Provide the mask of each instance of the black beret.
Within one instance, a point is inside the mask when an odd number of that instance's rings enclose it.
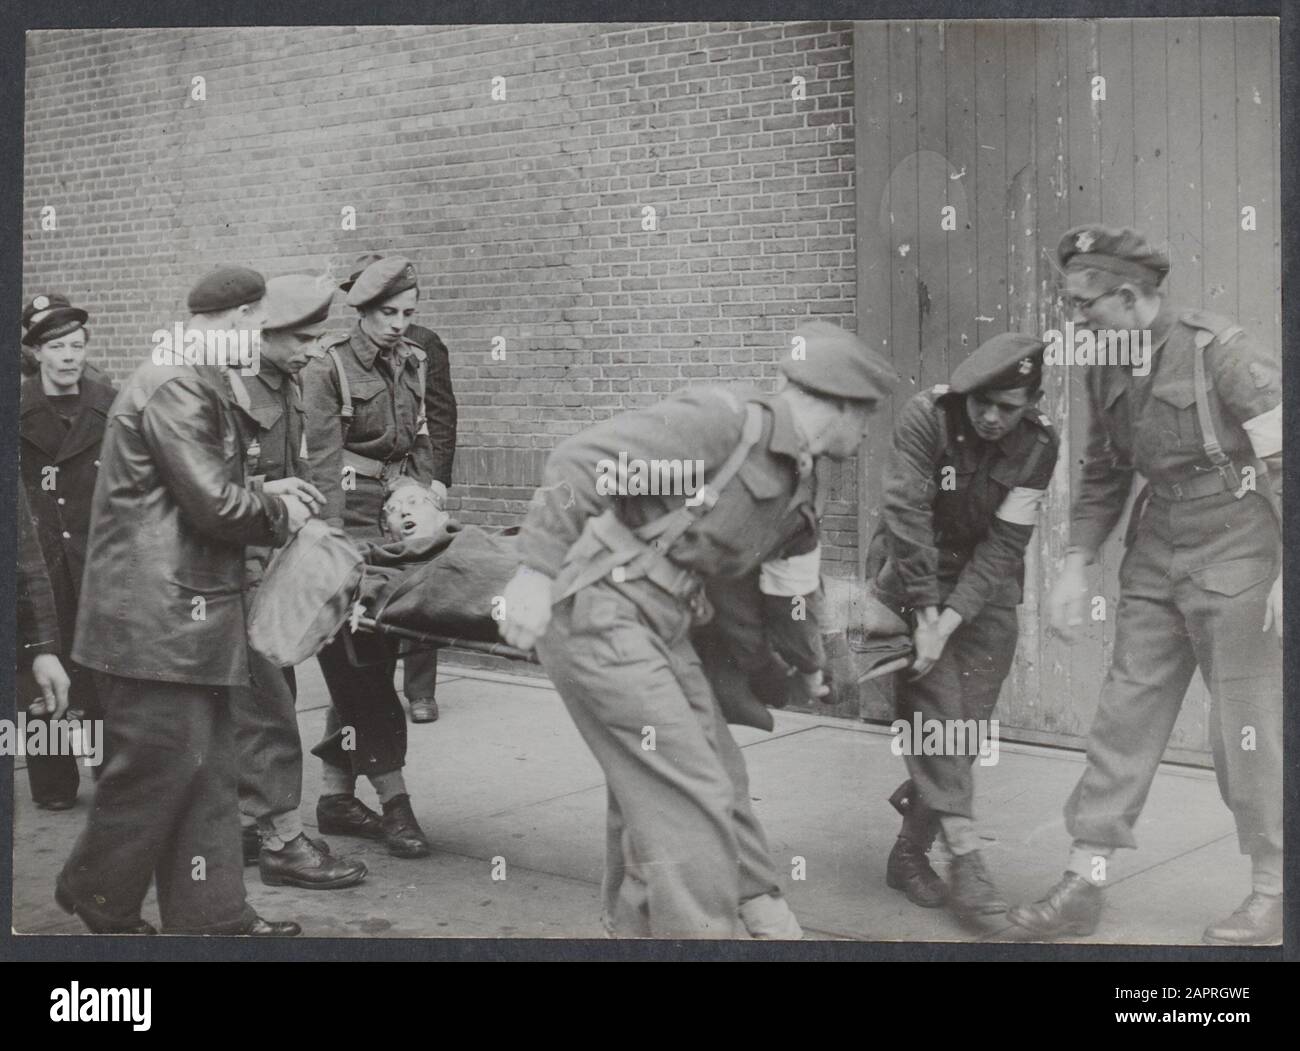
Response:
[[[339,284],[339,290],[345,293],[349,292],[361,274],[369,265],[382,259],[381,255],[374,253],[360,255],[354,263],[348,279]]]
[[[409,289],[418,287],[414,265],[402,257],[384,257],[368,265],[357,278],[347,295],[346,301],[349,306],[363,308],[374,302],[385,300]]]
[[[22,338],[23,345],[31,347],[69,333],[82,326],[88,319],[87,311],[71,306],[66,296],[56,293],[36,295],[25,307],[22,316],[22,324],[26,330]]]
[[[265,294],[266,287],[263,275],[251,269],[242,267],[221,267],[207,274],[198,281],[189,293],[187,301],[189,309],[194,313],[207,314],[216,313],[261,300]]]
[[[803,340],[800,356],[789,354],[783,358],[779,367],[791,382],[816,394],[856,401],[878,402],[889,394],[898,378],[891,365],[855,335],[830,323],[818,321],[805,324],[795,331],[795,337]]]
[[[952,392],[969,393],[984,390],[1037,389],[1041,382],[1042,361],[1046,344],[1035,337],[1016,333],[999,333],[983,343],[953,371],[948,387]]]
[[[1058,246],[1058,260],[1062,270],[1099,269],[1133,280],[1145,281],[1160,285],[1170,270],[1169,260],[1163,253],[1151,247],[1141,233],[1129,228],[1112,228],[1094,224],[1076,226],[1064,234]]]

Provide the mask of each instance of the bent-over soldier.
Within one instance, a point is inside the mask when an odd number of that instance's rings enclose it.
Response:
[[[773,880],[747,870],[740,825],[762,834],[750,802],[745,765],[691,644],[690,628],[704,616],[703,584],[712,577],[739,577],[781,559],[815,532],[815,459],[850,457],[859,447],[869,415],[895,379],[888,365],[854,336],[824,322],[800,329],[807,354],[782,361],[786,385],[775,396],[725,387],[698,390],[604,421],[561,443],[548,459],[542,487],[519,535],[523,564],[505,591],[504,638],[517,647],[533,645],[573,719],[606,775],[608,800],[603,922],[613,935],[728,938],[748,935],[739,911],[746,895],[770,897]],[[623,457],[630,464],[696,463],[703,474],[689,492],[636,494],[635,487],[599,485],[596,478]]]

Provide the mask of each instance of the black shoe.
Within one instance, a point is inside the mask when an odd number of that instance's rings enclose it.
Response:
[[[300,834],[278,851],[262,848],[258,861],[262,883],[269,886],[292,886],[308,889],[339,889],[359,884],[368,872],[365,864],[359,861],[347,861],[335,858],[321,849],[304,834]]]
[[[34,799],[35,805],[41,809],[51,811],[65,811],[75,807],[76,800],[75,796],[65,798],[39,799]]]
[[[317,805],[316,814],[320,834],[344,835],[379,840],[385,838],[385,829],[380,817],[354,796],[345,794],[321,795]]]
[[[1252,892],[1231,915],[1206,928],[1201,939],[1207,944],[1248,945],[1280,944],[1282,940],[1283,898],[1279,895],[1275,896]]]
[[[439,711],[436,699],[430,698],[415,699],[410,701],[409,706],[410,719],[412,723],[429,723],[437,721],[439,717]]]
[[[418,858],[427,856],[432,850],[412,810],[409,795],[403,793],[383,804],[382,824],[386,843],[390,854],[400,858]]]
[[[900,836],[896,841],[887,861],[886,880],[888,887],[904,892],[908,900],[919,907],[932,908],[942,906],[948,895],[948,888],[929,863],[926,850],[918,843]]]
[[[960,916],[985,916],[1000,915],[1006,912],[1009,906],[999,893],[986,869],[980,852],[976,850],[963,854],[954,855],[951,870],[952,885],[949,897],[949,904]]]
[[[1098,924],[1102,908],[1102,891],[1073,872],[1067,872],[1043,899],[1032,904],[1015,906],[1008,911],[1007,918],[1013,923],[1041,937],[1053,937],[1064,934],[1087,936],[1093,933]]]
[[[92,933],[101,934],[157,935],[157,931],[152,925],[140,918],[136,922],[118,926],[105,926],[93,922],[83,914],[72,898],[60,884],[55,887],[55,900],[64,911],[77,916]]]
[[[300,925],[292,921],[269,921],[259,917],[255,917],[251,925],[240,933],[244,935],[266,937],[293,937],[302,934]]]
[[[261,848],[261,838],[260,833],[256,825],[249,825],[241,827],[243,864],[246,866],[258,863]]]

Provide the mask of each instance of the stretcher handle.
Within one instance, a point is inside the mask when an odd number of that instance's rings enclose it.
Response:
[[[359,617],[356,621],[357,628],[431,645],[460,648],[509,659],[523,661],[536,664],[540,662],[532,651],[526,651],[501,643],[493,643],[477,640],[461,639],[424,633],[396,626],[385,624],[370,617]]]
[[[903,656],[867,671],[855,680],[855,684],[860,684],[907,668],[912,664],[909,656]]]

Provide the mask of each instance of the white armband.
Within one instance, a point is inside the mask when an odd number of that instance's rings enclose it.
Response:
[[[1032,526],[1036,523],[1038,508],[1045,495],[1045,490],[1025,487],[1015,487],[1008,494],[995,513],[997,518],[1013,524]]]
[[[1282,406],[1280,404],[1274,408],[1245,422],[1243,426],[1249,437],[1256,456],[1263,460],[1282,452]]]
[[[761,565],[759,587],[763,594],[784,597],[802,596],[816,591],[820,583],[820,546],[807,553],[787,558],[768,561]]]

